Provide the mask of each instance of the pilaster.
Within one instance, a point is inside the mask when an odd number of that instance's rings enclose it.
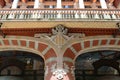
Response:
[[[62,8],[62,0],[57,0],[57,8]]]
[[[39,0],[35,0],[34,4],[34,8],[39,8],[40,3]]]
[[[12,7],[12,9],[16,9],[18,4],[19,0],[13,0]]]
[[[84,4],[84,0],[79,0],[79,8],[85,8]]]
[[[101,8],[103,9],[107,9],[107,5],[105,0],[100,0]]]

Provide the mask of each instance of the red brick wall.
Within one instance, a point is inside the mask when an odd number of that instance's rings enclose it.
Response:
[[[113,3],[116,8],[117,8],[120,2],[120,0],[115,0],[114,3]]]
[[[0,0],[0,4],[2,8],[3,7],[5,6],[5,1],[4,0]]]

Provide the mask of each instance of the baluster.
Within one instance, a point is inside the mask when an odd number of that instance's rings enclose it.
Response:
[[[2,19],[2,11],[0,11],[0,19]]]
[[[91,19],[91,12],[89,11],[87,11],[88,18]]]
[[[51,19],[53,19],[53,16],[54,14],[51,10],[49,14]]]
[[[6,19],[6,11],[4,11],[3,14],[2,19]]]
[[[57,12],[53,11],[54,15],[53,16],[54,20],[56,17],[56,13]]]
[[[94,11],[91,11],[91,19],[94,19]]]
[[[107,16],[105,12],[103,12],[103,18],[106,19],[107,17],[105,16]]]
[[[67,18],[67,14],[65,10],[65,20]]]
[[[103,14],[100,10],[99,13],[100,19],[103,19]]]
[[[48,11],[47,14],[48,14],[47,19],[50,19],[51,18],[50,11]]]
[[[64,19],[64,14],[65,14],[63,10],[61,14],[62,14],[62,19]]]
[[[111,19],[110,13],[107,11],[107,18],[110,19]]]
[[[38,19],[38,11],[35,11],[35,19]]]
[[[75,14],[75,18],[78,19],[79,18],[78,11],[76,11]]]
[[[35,18],[34,17],[34,11],[31,11],[31,19]]]
[[[117,16],[119,20],[120,18],[120,11],[117,11]]]
[[[41,16],[42,20],[44,17],[44,11],[42,11]]]
[[[10,11],[10,13],[8,17],[8,19],[14,19],[13,11]]]
[[[45,18],[46,20],[47,17],[47,11],[44,12]]]
[[[57,11],[57,18],[60,19],[62,18],[61,13],[61,11]]]
[[[94,15],[95,20],[96,19],[100,19],[98,13],[98,11],[96,11]]]
[[[38,19],[42,18],[41,17],[41,11],[38,11]]]
[[[15,19],[18,19],[19,17],[19,11],[16,11],[16,14]]]
[[[23,16],[23,11],[20,11],[20,14],[19,19],[23,19],[24,15]]]
[[[31,19],[30,18],[31,14],[30,16],[31,12],[30,11],[26,11],[27,17],[27,19]]]
[[[24,19],[27,19],[27,12],[25,10],[24,15]]]
[[[111,15],[112,19],[117,19],[115,13],[115,11],[111,11]]]

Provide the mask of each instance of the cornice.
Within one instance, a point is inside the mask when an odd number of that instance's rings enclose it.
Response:
[[[9,35],[24,36],[29,36],[33,37],[35,35],[33,34],[40,33],[47,33],[48,34],[52,32],[52,28],[9,28],[5,29],[6,28],[2,29],[4,34]],[[111,35],[117,31],[117,29],[113,28],[68,28],[68,33],[83,33],[87,36],[91,36],[104,35]]]

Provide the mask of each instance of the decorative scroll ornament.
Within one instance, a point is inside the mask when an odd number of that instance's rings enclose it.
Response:
[[[57,69],[53,72],[53,76],[54,76],[59,80],[63,80],[64,76],[66,76],[67,73],[62,69]]]
[[[54,28],[52,30],[52,35],[53,33],[52,39],[53,43],[59,46],[60,47],[65,44],[69,39],[70,41],[70,37],[67,36],[68,30],[66,27],[60,24],[61,25],[58,25]]]
[[[52,29],[52,34],[56,35],[56,34],[60,33],[66,35],[68,33],[68,29],[64,26],[60,24],[58,25]]]

